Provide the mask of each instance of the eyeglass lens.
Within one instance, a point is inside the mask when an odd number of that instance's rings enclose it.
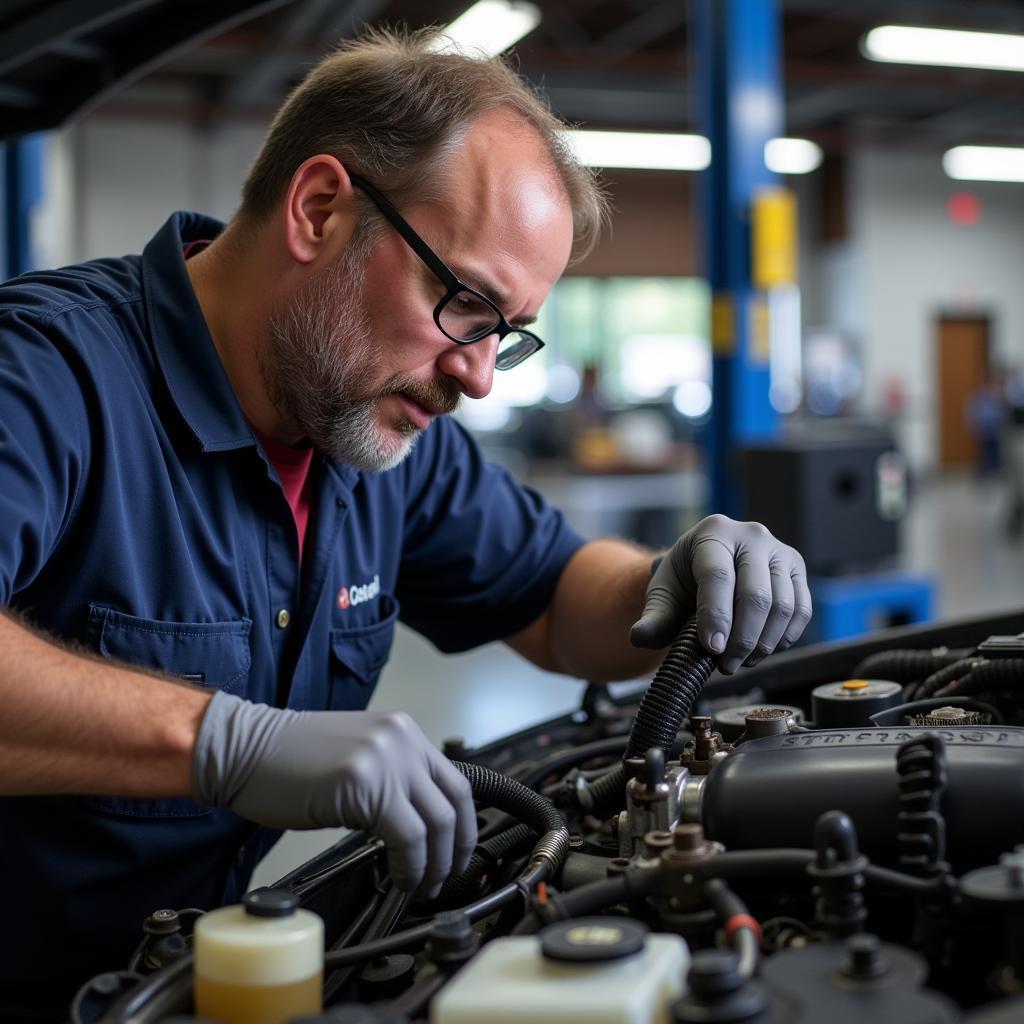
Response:
[[[497,369],[508,369],[518,364],[538,350],[539,346],[536,338],[531,335],[514,331],[505,337],[500,343],[496,360]]]
[[[468,342],[479,340],[496,331],[500,325],[500,320],[493,307],[471,292],[463,290],[455,293],[439,311],[438,318],[441,327],[447,335],[459,341]],[[528,357],[539,347],[536,340],[531,334],[512,331],[500,340],[496,364],[501,369],[510,368]]]
[[[447,334],[456,340],[470,342],[483,338],[497,329],[500,321],[494,310],[478,296],[468,291],[462,290],[455,293],[442,308],[439,314],[440,325]]]

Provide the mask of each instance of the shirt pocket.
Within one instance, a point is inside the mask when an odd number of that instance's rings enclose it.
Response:
[[[89,611],[89,635],[94,647],[101,655],[137,666],[141,669],[156,669],[206,687],[244,696],[251,665],[249,641],[251,619],[226,622],[175,622],[142,618],[93,604]],[[184,798],[138,799],[105,797],[87,797],[87,803],[96,810],[121,817],[138,818],[183,818],[205,816],[213,810]]]
[[[392,595],[382,594],[378,602],[379,619],[366,625],[346,628],[335,628],[330,631],[330,672],[328,706],[330,710],[363,710],[367,705],[390,653],[399,612],[399,602]]]

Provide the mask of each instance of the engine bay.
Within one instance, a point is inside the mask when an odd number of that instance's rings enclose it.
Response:
[[[997,1024],[1024,1019],[1024,614],[878,632],[863,640],[796,649],[728,678],[716,675],[692,628],[683,630],[650,685],[617,695],[589,686],[578,711],[473,750],[453,741],[444,750],[470,780],[478,807],[479,843],[468,869],[427,904],[392,888],[381,842],[357,831],[277,882],[325,920],[324,1021],[389,1024],[428,1019],[440,1024],[480,1021],[818,1022],[874,1021]],[[84,985],[70,1011],[73,1024],[185,1020],[192,1011],[191,930],[200,910],[154,907],[132,959]]]

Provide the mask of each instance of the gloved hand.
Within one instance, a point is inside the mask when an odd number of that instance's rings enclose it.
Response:
[[[399,888],[433,897],[450,872],[462,873],[476,844],[476,816],[469,782],[425,737],[407,713],[292,711],[249,702],[219,691],[214,694],[199,728],[192,763],[193,797],[201,803],[228,808],[247,819],[269,827],[303,829],[337,826],[364,828],[385,840],[391,876]]]
[[[631,629],[631,642],[638,647],[661,648],[669,645],[690,616],[696,611],[698,636],[704,647],[715,656],[718,668],[729,675],[742,664],[753,665],[772,652],[785,649],[797,640],[811,617],[811,602],[803,559],[796,550],[778,540],[761,524],[735,521],[719,514],[704,519],[681,537],[661,561],[648,586],[643,614]]]

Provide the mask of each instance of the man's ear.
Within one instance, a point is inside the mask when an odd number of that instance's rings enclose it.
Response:
[[[284,220],[285,242],[291,257],[298,263],[307,265],[324,258],[333,259],[339,254],[353,233],[357,218],[352,185],[345,167],[334,156],[319,154],[306,160],[293,174],[284,202]]]

